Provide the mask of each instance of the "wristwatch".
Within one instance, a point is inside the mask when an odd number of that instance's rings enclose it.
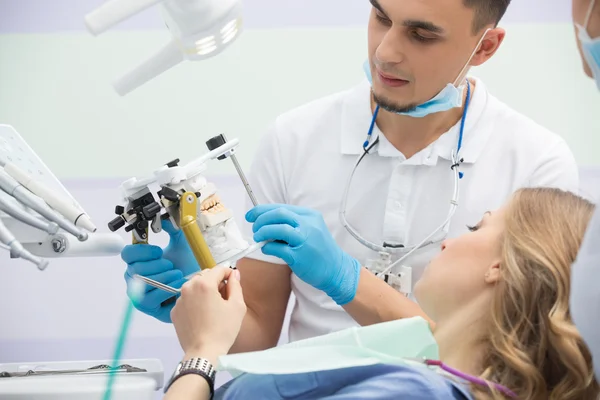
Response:
[[[163,391],[166,393],[170,386],[180,377],[188,374],[196,374],[202,376],[207,382],[209,386],[212,400],[214,393],[214,384],[216,371],[212,364],[207,359],[201,358],[191,358],[191,359],[180,362],[174,372],[168,384]]]

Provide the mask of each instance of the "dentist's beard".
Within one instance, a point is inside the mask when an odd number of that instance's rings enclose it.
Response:
[[[377,96],[372,90],[371,92],[374,100],[376,104],[386,111],[393,113],[407,113],[415,110],[418,104],[413,104],[403,105],[396,103],[389,99],[382,96]]]

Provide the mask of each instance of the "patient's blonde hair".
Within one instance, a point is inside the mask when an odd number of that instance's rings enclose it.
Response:
[[[575,259],[594,208],[593,204],[573,194],[555,189],[537,188],[518,190],[506,209],[505,228],[502,239],[501,281],[497,285],[490,316],[491,320],[490,333],[484,340],[489,349],[484,358],[482,378],[504,385],[516,393],[519,399],[536,400],[577,400],[598,399],[599,387],[594,378],[590,353],[572,322],[569,309],[570,277],[570,268]],[[474,393],[479,398],[489,398],[489,390],[473,387]],[[505,398],[494,390],[492,398]]]

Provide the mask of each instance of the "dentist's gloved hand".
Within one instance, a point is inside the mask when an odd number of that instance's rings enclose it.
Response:
[[[163,253],[163,258],[171,261],[174,268],[181,271],[184,277],[188,275],[199,271],[200,268],[187,241],[183,232],[181,229],[176,229],[169,220],[163,220],[161,223],[162,229],[170,235],[170,241]]]
[[[256,206],[246,214],[246,221],[253,223],[254,241],[258,242],[266,240],[281,241],[286,243],[269,242],[261,249],[264,254],[275,256],[285,261],[296,275],[305,282],[329,295],[339,305],[344,305],[352,301],[356,294],[361,266],[358,261],[343,251],[336,243],[329,231],[320,213],[310,209],[286,205],[269,204]]]
[[[131,295],[132,280],[135,274],[147,277],[175,288],[180,288],[186,281],[183,277],[200,269],[181,230],[176,231],[170,221],[164,220],[161,227],[170,235],[169,245],[164,250],[157,246],[144,244],[128,245],[121,251],[121,257],[128,265],[125,274],[128,295],[138,310],[163,322],[171,323],[170,313],[176,302],[171,302],[165,305],[160,304],[175,295],[145,284],[145,293],[141,302],[134,301]]]

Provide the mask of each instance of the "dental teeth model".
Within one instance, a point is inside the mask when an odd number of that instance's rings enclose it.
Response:
[[[127,205],[115,207],[118,217],[109,222],[109,230],[115,231],[126,225],[125,230],[133,234],[132,243],[148,243],[149,228],[156,233],[161,231],[161,219],[169,219],[175,227],[182,229],[201,269],[211,268],[227,259],[248,249],[249,245],[244,239],[236,223],[231,210],[224,205],[219,196],[217,187],[202,175],[209,160],[231,158],[250,197],[255,200],[234,154],[234,149],[239,143],[237,139],[228,141],[222,134],[211,139],[206,143],[211,152],[183,166],[179,166],[179,159],[170,162],[154,172],[153,176],[143,179],[131,178],[121,185],[122,196]],[[156,182],[160,187],[156,199],[148,187]]]
[[[232,210],[226,207],[220,199],[216,185],[207,181],[205,177],[199,174],[179,184],[171,184],[167,187],[180,193],[191,192],[200,194],[197,204],[197,223],[216,264],[220,264],[224,260],[244,250],[248,247],[248,243],[244,240],[240,231],[235,221]],[[170,214],[177,215],[180,213],[169,203],[168,199],[162,198],[162,204],[168,208]],[[180,225],[179,218],[173,218],[172,220],[176,225]]]

